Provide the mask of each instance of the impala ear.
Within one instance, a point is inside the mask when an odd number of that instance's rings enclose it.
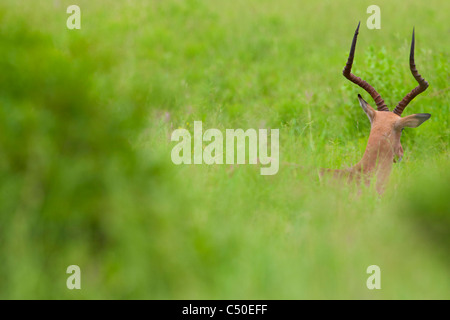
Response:
[[[395,128],[400,129],[402,129],[406,127],[415,128],[419,126],[431,117],[431,114],[425,113],[421,113],[419,114],[415,114],[404,117],[398,120],[395,124]]]
[[[362,108],[368,117],[371,123],[372,123],[375,116],[375,110],[363,99],[361,95],[358,94],[358,96],[359,102]]]

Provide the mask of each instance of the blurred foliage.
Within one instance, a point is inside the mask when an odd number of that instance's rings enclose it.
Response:
[[[68,0],[41,2],[5,0],[0,5],[0,156],[0,299],[138,298],[165,299],[450,298],[449,219],[449,121],[447,16],[449,4],[444,0],[412,1],[405,10],[404,4],[382,1],[382,30],[361,29],[353,72],[374,85],[391,106],[416,85],[407,67],[411,27],[416,26],[416,62],[421,74],[430,82],[430,88],[407,107],[406,113],[430,112],[433,117],[418,129],[405,130],[402,137],[405,159],[394,168],[389,189],[381,199],[370,189],[356,196],[352,188],[320,185],[315,172],[320,167],[345,167],[361,159],[370,126],[355,97],[361,90],[341,76],[357,21],[365,22],[368,2],[334,1],[321,2],[271,1],[79,1],[82,14],[81,30],[66,29]],[[255,166],[174,166],[170,160],[170,131],[181,126],[192,130],[193,120],[204,120],[204,128],[280,128],[281,162],[301,163],[302,168],[282,166],[277,176],[263,177]],[[366,268],[375,263],[382,269],[382,291],[371,291],[366,288]],[[82,290],[67,290],[65,269],[72,264],[81,266]]]
[[[424,241],[431,241],[434,248],[434,252],[439,253],[450,265],[450,235],[449,231],[450,221],[450,202],[445,200],[450,190],[450,177],[448,171],[443,171],[435,169],[428,171],[426,175],[422,173],[422,176],[414,177],[418,180],[404,197],[400,203],[400,210],[405,216],[409,216],[413,218],[413,222]]]

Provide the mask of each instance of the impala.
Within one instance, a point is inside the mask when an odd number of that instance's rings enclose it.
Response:
[[[403,156],[403,150],[400,140],[402,131],[404,127],[414,128],[419,126],[424,122],[429,119],[431,115],[427,113],[413,114],[405,117],[401,117],[402,113],[407,105],[419,94],[426,90],[428,86],[427,82],[418,72],[415,65],[414,58],[415,39],[413,30],[410,54],[410,70],[419,85],[404,97],[391,112],[381,97],[373,87],[365,81],[351,73],[358,33],[360,24],[358,24],[353,39],[347,63],[343,71],[343,75],[348,79],[362,88],[372,97],[377,107],[376,111],[358,94],[359,103],[371,122],[371,129],[366,149],[362,158],[358,163],[348,169],[338,170],[326,169],[321,172],[321,176],[326,172],[330,172],[334,177],[347,179],[349,181],[363,182],[368,186],[372,177],[376,177],[376,188],[379,193],[383,193],[386,183],[391,171],[393,162],[400,161]]]

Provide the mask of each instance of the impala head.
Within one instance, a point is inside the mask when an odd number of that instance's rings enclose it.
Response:
[[[404,97],[391,112],[381,97],[372,86],[365,81],[351,73],[357,38],[360,24],[359,23],[354,35],[348,60],[343,72],[345,77],[365,90],[374,99],[377,109],[373,108],[358,94],[359,103],[371,122],[371,130],[368,147],[372,144],[378,147],[383,144],[389,146],[391,152],[400,160],[403,155],[403,149],[400,142],[401,132],[406,127],[413,128],[417,127],[430,118],[431,115],[427,113],[414,114],[403,117],[401,117],[403,111],[410,101],[411,101],[419,94],[427,89],[428,84],[417,71],[414,61],[414,49],[415,45],[414,30],[413,31],[410,55],[410,70],[419,85]]]

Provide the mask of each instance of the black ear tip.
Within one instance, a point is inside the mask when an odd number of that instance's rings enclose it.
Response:
[[[359,93],[358,95],[359,96],[357,97],[362,99],[362,97]]]
[[[419,117],[424,119],[427,120],[431,117],[431,114],[427,113],[422,113],[417,115],[419,116]]]

